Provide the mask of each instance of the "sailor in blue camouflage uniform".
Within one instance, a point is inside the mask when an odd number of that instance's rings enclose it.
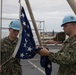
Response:
[[[69,16],[65,16],[63,20],[63,22],[61,26],[62,28],[63,26],[63,29],[65,33],[65,34],[69,36],[69,38],[64,41],[62,49],[56,53],[51,52],[47,52],[49,51],[45,48],[44,48],[39,51],[40,55],[45,56],[47,55],[49,57],[49,61],[50,59],[51,61],[59,64],[60,65],[59,68],[57,75],[76,75],[76,16],[68,15]]]
[[[1,62],[2,64],[6,62],[12,55],[12,53],[13,53],[17,43],[18,39],[17,37],[20,29],[20,22],[18,20],[14,20],[10,23],[9,28],[9,35],[8,36],[3,38],[1,41]],[[22,71],[20,63],[20,59],[14,58],[12,58],[12,59],[2,66],[2,68],[1,75],[22,75]]]

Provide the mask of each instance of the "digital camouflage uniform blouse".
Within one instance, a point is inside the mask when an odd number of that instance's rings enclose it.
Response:
[[[5,37],[5,38],[1,40],[1,63],[7,62],[5,61],[7,60],[12,56],[12,52],[13,53],[17,43],[18,39],[18,38],[14,41],[13,42],[8,39],[8,37]],[[2,74],[0,75],[22,75],[22,71],[20,63],[20,60],[16,58],[12,58],[10,61],[3,66],[2,67]]]
[[[61,50],[56,53],[54,53],[50,52],[49,55],[49,59],[54,62],[59,64],[60,65],[59,70],[57,75],[76,75],[76,35],[72,37],[67,39],[63,44],[63,46]]]

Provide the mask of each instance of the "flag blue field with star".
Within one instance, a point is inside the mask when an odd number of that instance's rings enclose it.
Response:
[[[40,50],[43,48],[38,47],[37,49],[35,43],[33,36],[31,27],[29,22],[27,18],[23,7],[21,7],[20,18],[21,25],[21,29],[19,37],[18,42],[16,46],[15,50],[12,56],[13,57],[15,57],[21,59],[27,59],[32,58],[38,53],[36,52]],[[51,63],[52,62],[48,60],[47,56],[41,56],[40,62],[41,66],[45,68],[45,74],[47,75],[51,75],[52,68]]]
[[[21,40],[18,50],[16,54],[16,58],[20,58],[24,59],[33,58],[36,54],[35,48],[36,48],[35,42],[33,36],[30,24],[27,18],[23,7],[21,7],[20,19],[21,23],[21,28],[22,32],[20,36],[21,36]]]

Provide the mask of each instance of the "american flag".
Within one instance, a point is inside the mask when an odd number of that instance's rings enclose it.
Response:
[[[27,59],[32,58],[38,53],[36,52],[40,50],[43,48],[38,47],[40,48],[36,48],[35,42],[33,36],[30,24],[27,18],[23,7],[21,7],[20,17],[21,25],[21,30],[17,45],[13,54],[12,57],[15,57],[21,59]],[[47,56],[41,56],[40,61],[41,66],[45,68],[45,74],[47,75],[51,75],[52,69],[52,64],[50,60],[49,61]]]
[[[20,17],[21,25],[21,35],[20,33],[19,39],[17,45],[13,54],[13,57],[24,59],[26,59],[33,58],[36,54],[37,52],[35,50],[36,46],[35,43],[32,32],[31,27],[26,15],[23,7],[21,7]]]

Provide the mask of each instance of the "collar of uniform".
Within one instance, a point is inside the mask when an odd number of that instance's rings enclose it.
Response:
[[[17,37],[14,41],[12,41],[8,38],[10,37],[5,37],[5,42],[8,42],[9,44],[12,43],[17,43],[18,39]]]
[[[76,40],[76,35],[73,36],[65,40],[64,43],[69,43],[70,41],[73,42]]]

